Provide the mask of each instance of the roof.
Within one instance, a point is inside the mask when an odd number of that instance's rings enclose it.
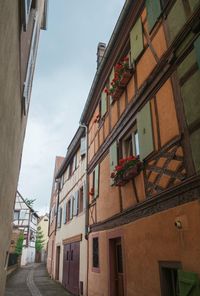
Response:
[[[118,36],[118,34],[125,19],[129,11],[130,6],[132,5],[134,1],[132,0],[126,0],[126,1],[122,10],[119,17],[113,32],[110,39],[107,47],[103,57],[102,58],[101,62],[97,70],[93,81],[90,90],[89,94],[87,99],[80,119],[80,123],[84,124],[86,123],[85,120],[86,115],[88,115],[88,108],[90,105],[93,97],[94,91],[97,85],[99,79],[106,64],[116,40]]]
[[[17,193],[26,205],[37,218],[39,218],[39,215],[35,212],[33,208],[29,206],[25,200],[19,192],[17,189]]]
[[[85,128],[80,126],[76,132],[75,135],[72,140],[68,147],[66,156],[61,166],[56,175],[56,178],[60,178],[62,175],[66,170],[69,163],[77,148],[79,147],[80,143],[80,139],[84,136],[85,132]]]

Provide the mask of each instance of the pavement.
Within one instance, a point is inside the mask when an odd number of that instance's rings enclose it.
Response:
[[[24,267],[20,268],[9,277],[6,284],[6,288],[4,296],[73,296],[67,292],[60,284],[52,280],[47,273],[46,268],[44,264],[34,264]]]

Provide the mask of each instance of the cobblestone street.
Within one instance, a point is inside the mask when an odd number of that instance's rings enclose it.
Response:
[[[7,281],[6,287],[5,296],[52,296],[56,295],[63,296],[71,296],[71,294],[67,293],[60,284],[58,284],[49,277],[44,264],[34,264],[21,268],[10,277]]]

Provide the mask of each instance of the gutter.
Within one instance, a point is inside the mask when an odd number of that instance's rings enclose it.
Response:
[[[118,37],[118,32],[119,32],[124,21],[129,11],[130,6],[132,5],[134,1],[132,0],[126,0],[126,1],[119,17],[113,32],[109,41],[108,45],[104,54],[101,62],[97,70],[87,99],[85,104],[84,109],[81,115],[80,121],[83,125],[84,124],[87,113],[88,108],[91,103],[93,96],[93,94],[98,82],[103,70],[104,66],[105,66],[117,37]]]

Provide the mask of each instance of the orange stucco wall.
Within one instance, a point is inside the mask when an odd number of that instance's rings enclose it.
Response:
[[[161,296],[160,288],[159,261],[180,261],[184,270],[198,273],[200,276],[200,268],[199,264],[200,260],[200,237],[196,234],[200,232],[200,204],[196,201],[141,219],[118,228],[99,232],[99,249],[100,273],[92,272],[91,259],[89,269],[89,296],[109,296],[109,283],[108,240],[109,234],[116,230],[121,231],[122,235],[123,258],[124,264],[124,280],[126,288],[125,296],[144,296],[148,295]],[[177,218],[182,221],[183,229],[179,230],[173,225]],[[89,259],[92,255],[91,248],[92,236],[96,234],[91,234],[89,240]]]

